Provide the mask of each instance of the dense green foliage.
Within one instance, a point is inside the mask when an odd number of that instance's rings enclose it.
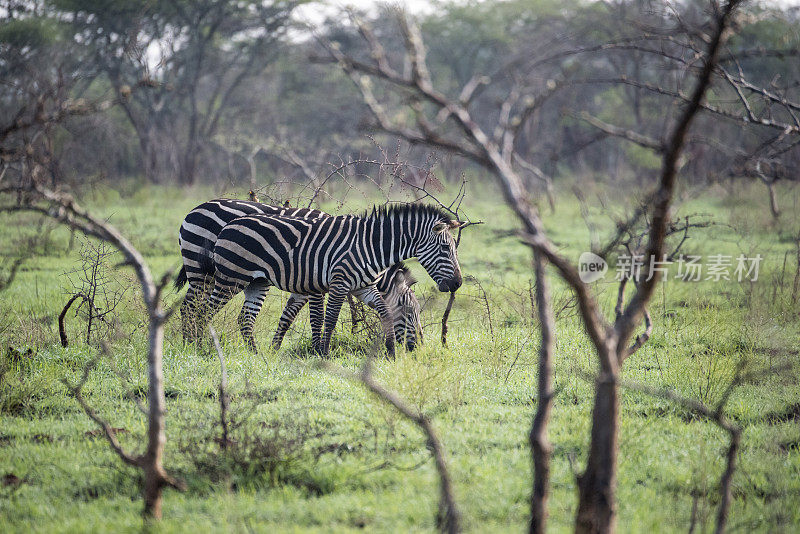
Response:
[[[102,115],[72,118],[49,132],[45,139],[57,138],[53,151],[63,176],[83,185],[95,174],[114,180],[143,175],[148,181],[160,183],[247,183],[253,166],[278,178],[303,176],[289,150],[311,163],[358,156],[371,148],[367,133],[386,146],[395,141],[380,137],[360,97],[314,36],[329,40],[354,57],[369,60],[368,47],[345,13],[333,15],[312,32],[301,26],[294,14],[301,1],[198,1],[40,0],[24,3],[0,0],[0,74],[10,82],[0,89],[0,116],[12,117],[43,95],[97,100],[116,98],[120,107]],[[471,102],[472,117],[491,133],[498,123],[501,103],[514,91],[536,102],[535,111],[525,117],[515,149],[557,179],[581,173],[628,179],[652,168],[652,160],[574,116],[583,112],[659,140],[682,91],[707,19],[708,2],[689,0],[673,3],[633,0],[614,2],[531,0],[509,0],[501,2],[441,2],[429,13],[417,15],[428,51],[427,60],[437,90],[455,99],[472,79],[483,79]],[[737,92],[719,72],[708,100],[731,117],[703,111],[698,121],[702,133],[689,140],[692,162],[686,178],[701,183],[727,173],[732,165],[757,156],[774,166],[780,180],[796,180],[799,157],[795,131],[781,135],[784,125],[794,125],[798,94],[798,11],[765,2],[747,3],[720,65],[753,85]],[[385,46],[388,63],[401,72],[405,63],[402,42],[389,9],[375,8],[361,12]],[[757,117],[776,121],[772,127],[742,119],[748,106]],[[419,164],[428,154],[411,151],[410,159]],[[454,132],[453,124],[444,124],[443,133]],[[765,99],[759,89],[767,90],[775,99]],[[764,153],[765,145],[776,145],[775,151]]]
[[[234,428],[229,453],[218,452],[218,362],[213,354],[181,343],[177,316],[168,324],[164,361],[168,411],[165,467],[188,483],[187,492],[167,491],[159,532],[212,531],[431,531],[438,493],[434,468],[419,431],[356,385],[323,373],[304,352],[309,327],[304,319],[277,353],[267,346],[284,296],[273,291],[256,325],[261,354],[253,356],[242,347],[235,323],[241,296],[215,319],[227,358]],[[448,349],[439,344],[438,322],[446,300],[417,265],[417,294],[425,304],[426,343],[420,350],[377,362],[376,377],[433,418],[447,451],[469,532],[524,530],[531,482],[527,434],[535,405],[537,332],[530,304],[530,252],[516,239],[513,216],[495,203],[496,192],[482,185],[472,190],[465,206],[470,215],[487,223],[465,230],[459,252],[466,280],[452,314]],[[30,217],[3,215],[0,247],[34,252],[0,300],[0,531],[13,532],[138,531],[141,527],[138,473],[122,466],[60,381],[75,381],[99,349],[83,344],[84,321],[70,312],[67,319],[71,347],[59,346],[56,319],[71,287],[63,273],[76,268],[78,245],[69,251],[70,232]],[[742,186],[683,194],[676,215],[707,214],[717,224],[693,231],[683,250],[688,254],[763,255],[758,282],[682,282],[671,277],[658,290],[651,307],[655,328],[651,341],[624,366],[623,379],[665,388],[713,405],[743,359],[753,371],[797,362],[799,304],[792,300],[799,192],[781,188],[781,202],[791,213],[776,227],[769,215],[763,193]],[[727,438],[717,427],[665,401],[623,389],[618,503],[621,532],[687,531],[693,515],[701,532],[711,528]],[[800,527],[800,385],[795,368],[757,375],[736,390],[727,406],[732,419],[745,428],[734,483],[730,530],[790,532]],[[557,313],[556,396],[550,435],[555,446],[551,508],[553,531],[570,531],[576,499],[574,472],[585,462],[593,387],[587,380],[597,363],[566,288],[556,283],[553,304]],[[128,291],[118,312],[119,332],[108,337],[110,356],[102,358],[86,385],[86,398],[116,428],[124,445],[135,449],[145,433],[145,420],[133,400],[146,392],[145,337],[141,304],[128,270],[111,270]],[[116,191],[100,187],[88,195],[88,205],[122,230],[145,255],[156,274],[178,265],[177,228],[185,212],[213,194],[206,190],[125,186]],[[544,215],[551,238],[573,259],[589,247],[589,236],[578,206],[567,190],[558,196],[556,213]],[[606,213],[626,211],[616,194],[599,186],[580,184],[590,204],[589,215],[604,236],[614,227]],[[356,370],[370,337],[350,334],[345,320],[339,331],[332,361]],[[616,290],[611,274],[593,286],[607,314],[612,312]],[[167,301],[176,302],[182,295],[168,292]],[[355,201],[346,206],[354,210],[364,206]]]

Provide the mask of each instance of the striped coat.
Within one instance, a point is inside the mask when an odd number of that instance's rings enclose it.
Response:
[[[204,292],[213,274],[211,255],[218,236],[223,227],[235,218],[255,213],[293,216],[312,220],[330,216],[326,213],[317,210],[266,205],[258,202],[229,199],[216,199],[201,204],[188,213],[180,228],[179,240],[183,262],[183,268],[176,281],[177,289],[187,282],[190,286],[181,308],[184,336],[186,340],[196,338],[200,333],[197,329],[197,312],[205,297]],[[418,338],[422,340],[422,328],[420,318],[420,307],[411,287],[414,281],[404,266],[398,264],[377,279],[377,287],[385,299],[401,311],[395,315],[394,331],[396,340],[413,350]],[[309,300],[323,296],[292,295],[281,316],[272,343],[275,348],[279,348],[286,333],[300,311]],[[250,338],[255,319],[263,303],[263,299],[255,298],[246,304],[239,319],[245,340]],[[319,346],[320,340],[318,336],[313,343]],[[314,307],[323,306],[321,302]],[[252,349],[255,343],[249,343]]]
[[[394,349],[391,313],[375,285],[380,274],[401,260],[416,257],[442,291],[454,291],[461,285],[462,279],[453,237],[449,230],[461,224],[444,212],[434,207],[421,205],[402,205],[378,209],[362,216],[339,216],[312,220],[295,217],[267,215],[250,215],[231,221],[219,234],[214,250],[214,288],[209,299],[209,308],[212,315],[237,293],[244,290],[246,304],[254,302],[272,286],[300,295],[310,295],[329,292],[321,348],[324,355],[328,352],[331,335],[343,301],[348,293],[353,292],[377,310],[382,320],[387,348],[392,354]],[[321,310],[312,308],[312,329],[315,317],[321,317]]]

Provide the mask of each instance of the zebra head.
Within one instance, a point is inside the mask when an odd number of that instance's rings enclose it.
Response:
[[[400,344],[405,343],[407,350],[414,350],[418,341],[423,342],[423,332],[420,317],[420,304],[411,288],[417,281],[401,261],[387,271],[388,278],[388,288],[383,294],[385,301],[394,314],[394,329],[396,342]]]
[[[450,230],[460,227],[461,222],[452,219],[440,210],[434,208],[426,207],[416,211],[416,216],[419,217],[415,255],[421,264],[437,284],[439,291],[444,292],[456,291],[462,285],[462,276],[458,259],[455,240]]]

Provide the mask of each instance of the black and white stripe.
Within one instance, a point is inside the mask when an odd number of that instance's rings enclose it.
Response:
[[[394,319],[394,326],[395,342],[404,343],[409,350],[413,350],[423,338],[423,329],[420,318],[421,310],[419,302],[411,288],[417,281],[403,262],[399,262],[388,269],[377,281],[376,286],[390,310],[395,310]],[[283,338],[299,312],[306,303],[319,297],[303,295],[292,294],[284,309],[272,342],[274,347],[280,347]],[[311,322],[313,327],[321,325],[323,312],[320,306],[321,302],[312,302],[312,306],[317,306],[314,313],[319,319]],[[316,346],[321,334],[319,328],[315,328],[312,337]]]
[[[224,226],[236,218],[251,214],[284,215],[312,220],[331,216],[319,210],[266,205],[258,202],[229,199],[215,199],[197,206],[185,218],[180,229],[179,242],[183,259],[183,268],[176,282],[176,287],[180,288],[186,281],[190,284],[181,309],[184,339],[195,339],[199,334],[197,327],[198,309],[207,296],[213,274],[212,253],[217,237]],[[403,310],[395,318],[396,341],[404,342],[410,350],[416,346],[418,336],[422,339],[419,304],[406,278],[396,277],[397,272],[401,272],[408,276],[408,270],[398,263],[378,278],[377,286],[384,299]],[[283,338],[299,312],[307,302],[320,298],[319,302],[312,302],[312,308],[323,309],[323,295],[293,295],[284,309],[273,339],[273,346],[279,348]],[[254,290],[246,301],[239,318],[240,327],[246,339],[251,339],[255,320],[263,304],[266,293]],[[319,332],[315,332],[314,345],[320,345]]]
[[[462,279],[454,240],[449,230],[460,225],[447,214],[433,206],[403,205],[377,209],[363,216],[339,216],[312,220],[295,217],[267,215],[251,215],[232,220],[219,234],[214,250],[214,288],[209,299],[209,309],[212,316],[235,294],[244,289],[246,301],[255,306],[271,285],[298,295],[329,293],[321,347],[323,354],[328,353],[331,335],[344,300],[351,291],[377,310],[382,320],[387,348],[393,354],[394,342],[392,313],[375,285],[379,275],[391,266],[405,259],[416,257],[437,284],[440,291],[454,291],[461,285]],[[312,306],[312,331],[321,327],[321,306]]]

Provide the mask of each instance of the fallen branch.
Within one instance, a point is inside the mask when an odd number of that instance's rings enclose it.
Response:
[[[68,339],[65,326],[65,318],[68,311],[76,299],[81,298],[86,298],[81,292],[72,296],[67,302],[59,315],[58,319],[59,333],[61,345],[65,348],[68,347]]]

